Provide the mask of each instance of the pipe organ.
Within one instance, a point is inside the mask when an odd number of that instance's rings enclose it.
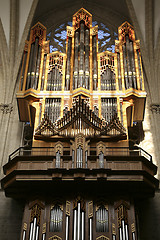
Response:
[[[9,157],[10,161],[4,167],[4,171],[7,176],[1,181],[7,196],[25,198],[25,205],[22,230],[21,239],[26,240],[88,240],[138,240],[138,234],[136,228],[135,203],[138,198],[152,196],[158,183],[154,176],[156,172],[156,167],[152,162],[152,157],[142,149],[137,147],[143,136],[142,124],[144,112],[146,93],[144,87],[142,64],[139,40],[135,40],[135,33],[133,28],[127,21],[118,28],[118,38],[115,42],[115,53],[107,51],[98,52],[98,26],[92,27],[92,15],[86,10],[82,8],[73,15],[73,25],[67,27],[66,54],[57,51],[49,53],[49,41],[46,41],[46,28],[39,22],[31,29],[30,38],[26,41],[20,75],[20,83],[17,97],[20,121],[29,122],[27,129],[31,128],[30,145],[26,140],[24,146],[18,149]]]

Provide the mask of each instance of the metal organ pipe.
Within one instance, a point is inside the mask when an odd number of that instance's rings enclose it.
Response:
[[[70,82],[70,68],[71,54],[71,39],[72,38],[68,37],[68,44],[67,55],[67,59],[66,74],[66,90],[69,90],[70,86],[69,88]]]
[[[121,54],[117,53],[117,57],[118,71],[118,80],[119,86],[119,90],[122,90],[122,86],[121,73],[121,68],[120,59],[120,55]]]
[[[80,240],[80,230],[81,216],[80,207],[80,203],[78,203],[78,216],[77,229],[77,240]]]
[[[79,70],[79,78],[78,87],[82,87],[83,86],[84,74],[84,24],[83,20],[80,24],[80,55]]]
[[[142,74],[141,67],[140,54],[139,49],[137,50],[138,64],[139,70],[140,84],[140,90],[142,90]]]
[[[40,68],[41,52],[41,48],[39,45],[38,53],[38,57],[36,67],[35,78],[33,84],[33,88],[36,89],[38,88],[39,72]]]
[[[97,41],[96,36],[97,35],[93,36],[93,89],[96,90],[97,88]]]
[[[68,240],[69,226],[69,216],[66,216],[66,239],[64,240]]]
[[[84,240],[84,224],[85,226],[84,221],[84,212],[82,212],[82,229],[81,233],[82,231],[81,236],[82,234],[81,240]]]
[[[78,52],[79,38],[79,33],[80,32],[76,31],[75,36],[75,52],[74,67],[74,88],[76,89],[78,86]]]
[[[127,59],[128,72],[129,84],[129,88],[132,88],[132,75],[131,66],[131,62],[130,47],[129,38],[127,34],[126,37],[126,45]]]
[[[30,228],[30,235],[29,240],[32,240],[33,227],[33,223],[31,223]]]
[[[77,234],[77,211],[75,208],[74,213],[74,240],[78,240],[77,239],[76,237],[78,236],[76,236]]]
[[[85,31],[85,81],[84,86],[87,88],[85,89],[89,89],[89,31],[88,27]]]
[[[128,77],[127,63],[126,54],[126,47],[127,46],[123,45],[123,54],[124,68],[124,72],[125,84],[125,88],[128,89],[129,88]]]
[[[41,89],[43,92],[44,88],[45,74],[46,61],[47,55],[47,54],[44,55],[43,65],[43,69],[41,81]]]
[[[35,41],[34,51],[33,56],[32,66],[31,75],[31,83],[30,87],[32,88],[34,84],[36,69],[37,58],[38,52],[38,46],[39,38],[36,38]]]
[[[92,218],[90,218],[89,221],[89,240],[92,240]]]
[[[131,40],[130,44],[130,48],[131,58],[132,71],[133,83],[133,88],[136,89],[137,89],[136,75],[135,66],[134,52],[133,47],[133,43]]]
[[[31,45],[31,49],[29,61],[28,72],[26,85],[26,89],[29,89],[31,86],[31,72],[33,57],[33,55],[35,43],[32,43]]]

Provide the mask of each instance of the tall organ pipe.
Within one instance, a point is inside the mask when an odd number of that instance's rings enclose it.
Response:
[[[71,39],[69,36],[68,40],[68,44],[67,55],[67,60],[66,75],[66,90],[69,90],[70,78],[70,68],[71,54]]]
[[[47,54],[44,55],[43,68],[42,76],[41,83],[41,90],[45,89],[44,88],[45,74],[45,70],[46,62]]]
[[[126,51],[126,47],[127,46],[123,45],[123,54],[124,68],[124,72],[125,84],[125,88],[128,89],[129,88],[128,79],[128,73],[127,66]]]
[[[139,49],[137,50],[138,64],[139,70],[140,84],[140,90],[142,90],[142,73],[141,68],[140,55]]]
[[[38,46],[39,38],[36,38],[35,40],[35,44],[33,56],[32,68],[31,73],[31,86],[30,87],[32,88],[34,84],[36,69],[37,60],[38,50]]]
[[[24,75],[26,63],[27,56],[27,52],[24,52],[24,55],[23,59],[24,59],[22,67],[23,71],[22,69],[21,82],[21,90],[23,90],[23,85]]]
[[[119,86],[119,90],[122,90],[122,85],[121,74],[121,70],[120,59],[120,55],[121,54],[117,53],[117,57],[118,71],[118,80]]]
[[[34,47],[35,43],[32,43],[31,48],[30,56],[28,70],[27,80],[26,85],[26,89],[28,89],[32,86],[30,86],[31,82],[30,84],[31,80],[31,72],[33,57]]]
[[[97,88],[97,41],[96,36],[97,35],[93,36],[93,87],[95,91]]]
[[[134,57],[133,47],[133,43],[131,40],[130,44],[130,48],[131,58],[132,71],[133,81],[133,88],[136,89],[137,89],[136,75]]]
[[[85,81],[84,86],[85,84],[86,89],[89,89],[89,29],[86,29],[85,32]]]
[[[36,89],[38,88],[39,75],[40,67],[41,53],[41,47],[39,47],[38,52],[38,56],[36,68],[35,79],[33,83],[33,88]]]
[[[126,36],[126,46],[127,58],[128,72],[129,77],[128,75],[129,81],[129,88],[132,88],[132,77],[131,64],[131,60],[130,47],[129,38],[127,34]]]
[[[79,70],[79,78],[78,87],[82,87],[84,78],[84,22],[81,22],[80,25],[80,55]]]
[[[78,52],[79,38],[79,34],[78,30],[75,34],[75,54],[74,65],[75,63],[74,68],[74,84],[75,90],[78,86]]]

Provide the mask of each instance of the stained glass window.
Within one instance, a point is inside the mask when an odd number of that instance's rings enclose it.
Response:
[[[102,52],[107,50],[113,52],[115,52],[115,40],[118,39],[118,35],[113,28],[113,27],[108,26],[98,21],[93,21],[92,24],[92,26],[94,26],[98,25],[98,46],[99,52]],[[72,26],[72,22],[69,21],[60,25],[55,29],[52,29],[47,35],[47,40],[50,40],[50,52],[57,51],[59,51],[65,53],[66,51],[66,42],[67,32],[66,30],[67,26]]]

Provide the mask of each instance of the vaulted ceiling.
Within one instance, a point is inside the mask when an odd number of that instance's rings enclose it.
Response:
[[[98,20],[108,25],[108,24],[113,26],[117,28],[123,22],[127,20],[131,23],[132,23],[130,18],[128,9],[125,0],[111,0],[113,1],[107,0],[90,0],[84,1],[86,0],[76,1],[69,0],[67,1],[63,0],[55,1],[45,0],[45,5],[43,0],[39,0],[35,13],[33,21],[33,24],[39,21],[44,24],[47,28],[50,28],[72,19],[72,15],[79,10],[79,8],[83,7],[87,10],[92,14],[94,20]]]

